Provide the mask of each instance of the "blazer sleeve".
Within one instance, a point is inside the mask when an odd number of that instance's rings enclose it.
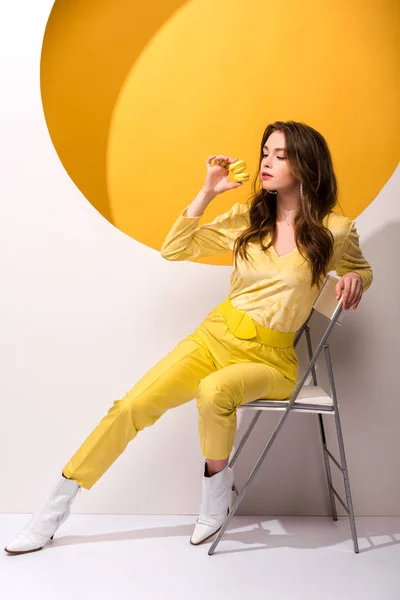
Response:
[[[226,252],[233,249],[234,241],[240,232],[248,227],[248,221],[246,217],[249,207],[239,201],[223,214],[217,215],[212,222],[197,226],[202,215],[195,217],[189,217],[185,214],[188,206],[183,209],[167,235],[161,247],[160,251],[163,258],[174,261],[199,258]]]
[[[338,261],[336,263],[335,268],[337,275],[342,276],[349,272],[355,272],[361,275],[364,293],[370,286],[373,279],[373,274],[371,266],[363,255],[359,242],[359,237],[354,220],[350,220],[349,227],[349,231],[343,245],[343,250]]]

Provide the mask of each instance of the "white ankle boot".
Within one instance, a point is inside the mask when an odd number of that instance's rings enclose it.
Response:
[[[72,502],[81,489],[76,481],[67,479],[61,475],[57,483],[50,493],[22,530],[4,550],[10,554],[21,554],[40,550],[54,535],[56,531],[69,515]]]
[[[205,459],[202,483],[202,500],[200,508],[200,512],[192,535],[189,542],[193,545],[197,545],[207,540],[215,534],[221,527],[233,505],[234,501],[232,494],[233,482],[233,471],[228,465],[221,471],[215,474],[210,477],[206,476],[207,470],[207,465]]]

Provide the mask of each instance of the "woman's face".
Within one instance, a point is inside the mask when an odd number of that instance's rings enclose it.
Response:
[[[263,189],[267,189],[283,191],[292,188],[295,183],[295,179],[289,169],[288,161],[286,157],[285,146],[285,138],[283,133],[279,131],[274,131],[268,138],[265,143],[263,150],[263,156],[260,167],[260,176]],[[272,177],[263,177],[267,172]]]

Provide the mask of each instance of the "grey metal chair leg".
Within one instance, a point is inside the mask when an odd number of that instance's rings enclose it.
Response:
[[[350,525],[352,534],[354,549],[355,553],[359,553],[359,550],[357,536],[355,522],[353,507],[351,493],[349,479],[347,465],[345,456],[345,452],[343,440],[339,415],[337,414],[335,417],[337,431],[339,444],[339,449],[342,463],[343,467],[343,475],[345,488],[346,492],[347,506],[348,506],[347,511],[349,515]]]
[[[256,412],[256,413],[252,419],[248,428],[244,435],[242,437],[238,447],[230,459],[228,466],[232,467],[236,461],[239,455],[251,433],[256,423],[260,417],[262,410]],[[236,495],[239,496],[239,492],[234,482],[231,490],[235,491]]]
[[[236,500],[231,510],[227,516],[224,522],[208,552],[209,556],[213,554],[215,549],[232,519],[245,495],[266,456],[278,434],[292,407],[290,404],[285,411],[262,453],[260,456],[243,489]]]
[[[332,512],[333,520],[337,521],[338,519],[336,507],[335,498],[333,491],[333,485],[330,465],[329,458],[329,453],[327,447],[325,432],[322,415],[320,412],[318,415],[321,435],[323,450],[323,454],[328,485],[328,489],[329,493]]]
[[[328,489],[330,498],[333,520],[338,521],[335,499],[333,491],[333,487],[331,471],[329,460],[329,453],[327,447],[324,425],[322,415],[320,412],[318,415],[319,421],[325,467],[328,485]],[[310,332],[310,328],[307,324],[305,328],[306,333],[306,337],[308,350],[310,361],[313,355],[313,350]],[[312,372],[313,381],[313,385],[318,385],[315,367],[313,367]]]
[[[332,490],[333,489],[331,467],[329,460],[329,454],[326,442],[324,423],[322,419],[322,414],[318,413],[319,426],[321,435],[322,447],[324,458],[326,477],[328,481],[328,488],[332,511],[333,520],[337,522],[337,513],[336,509],[335,496]],[[305,328],[309,360],[314,355],[311,339],[310,328],[307,324]],[[313,384],[318,386],[317,374],[314,366],[312,370]]]
[[[242,437],[238,447],[234,453],[232,457],[229,462],[229,467],[232,467],[237,459],[243,447],[255,425],[257,421],[261,415],[262,410],[258,410],[252,419],[248,428],[246,432]]]
[[[355,522],[348,472],[348,471],[341,425],[338,406],[335,386],[334,382],[332,364],[328,344],[324,345],[329,376],[332,390],[335,412],[335,419],[341,463],[341,470],[343,474],[345,490],[346,492],[347,506],[346,506],[333,488],[331,488],[349,515],[350,524],[354,548],[355,553],[359,553],[358,543]]]

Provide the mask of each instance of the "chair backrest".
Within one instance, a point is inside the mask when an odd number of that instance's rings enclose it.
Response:
[[[336,324],[340,326],[345,313],[342,308],[342,297],[338,300],[336,300],[336,286],[339,280],[339,278],[329,274],[326,276],[319,293],[315,301],[308,317],[297,333],[294,344],[296,346],[314,313],[317,312],[327,318],[331,323],[332,327]]]
[[[336,317],[336,312],[341,306],[341,299],[336,301],[336,286],[340,278],[328,274],[325,279],[324,283],[313,305],[313,309],[331,320]],[[335,322],[339,325],[344,315],[344,311],[340,310],[339,314]]]
[[[296,388],[291,396],[291,400],[296,398],[300,392],[303,385],[307,385],[308,376],[311,372],[314,384],[317,385],[315,366],[316,361],[324,346],[327,342],[329,336],[335,324],[340,325],[339,318],[343,318],[344,312],[342,308],[342,297],[336,301],[336,286],[339,278],[329,274],[325,278],[311,311],[307,319],[297,333],[294,344],[297,345],[304,331],[306,331],[307,344],[309,357],[310,361],[305,371],[298,382]],[[314,312],[317,312],[329,320],[328,325],[320,340],[314,353],[311,342],[309,322]]]

